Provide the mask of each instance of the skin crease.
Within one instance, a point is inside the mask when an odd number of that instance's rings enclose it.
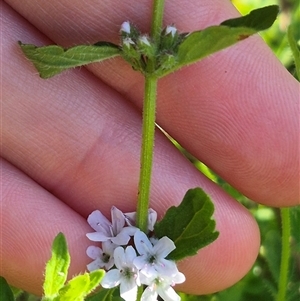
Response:
[[[125,211],[134,211],[137,191],[141,129],[141,117],[140,113],[143,85],[142,77],[119,59],[69,71],[46,81],[39,78],[36,71],[20,51],[15,41],[40,45],[53,43],[44,36],[63,46],[106,40],[118,43],[119,24],[130,18],[143,31],[148,31],[151,7],[148,1],[140,1],[134,6],[128,1],[111,2],[107,1],[12,1],[1,2],[3,42],[1,49],[3,74],[1,142],[2,169],[1,220],[1,261],[0,272],[11,284],[40,295],[44,266],[50,255],[50,246],[55,235],[60,231],[66,235],[72,258],[70,276],[82,272],[90,260],[84,255],[86,247],[91,244],[85,237],[85,233],[91,231],[85,219],[92,210],[99,209],[108,217],[112,204]],[[273,206],[299,205],[299,119],[299,84],[290,76],[258,37],[252,37],[235,46],[160,80],[156,121],[189,151],[211,167],[239,190],[255,201]],[[151,198],[151,206],[162,216],[168,207],[179,203],[187,189],[200,186],[211,196],[216,208],[215,217],[220,236],[214,243],[201,250],[197,256],[184,260],[179,267],[188,280],[177,289],[196,294],[205,294],[223,289],[235,283],[250,269],[256,257],[259,246],[259,232],[255,221],[246,210],[198,172],[180,155],[161,133],[157,131]],[[190,1],[188,6],[179,1],[166,1],[165,24],[175,23],[183,32],[199,29],[238,15],[228,1]]]

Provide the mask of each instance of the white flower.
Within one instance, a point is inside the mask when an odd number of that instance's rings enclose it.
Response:
[[[145,35],[139,37],[139,42],[142,44],[144,44],[148,46],[152,46],[151,45],[149,41],[147,36]]]
[[[163,276],[165,275],[171,277],[177,274],[178,270],[176,265],[173,261],[165,259],[168,254],[176,248],[172,240],[165,236],[160,239],[153,246],[144,232],[140,231],[137,231],[134,236],[134,240],[135,246],[137,250],[140,255],[134,261],[135,266],[140,270],[140,272],[149,277]]]
[[[153,231],[154,230],[154,226],[156,222],[157,218],[157,212],[151,208],[148,211],[148,229],[149,231]],[[131,226],[135,226],[136,220],[136,212],[132,212],[128,213],[124,213],[125,218],[127,225]]]
[[[94,211],[90,214],[88,218],[88,222],[90,225],[96,232],[91,233],[87,233],[86,236],[92,241],[104,242],[109,240],[118,245],[126,245],[131,237],[138,229],[134,227],[124,227],[125,223],[125,219],[124,214],[120,210],[113,206],[111,209],[111,213],[112,223],[98,210]]]
[[[130,34],[131,30],[131,26],[129,21],[126,21],[122,23],[120,31],[125,33]]]
[[[124,45],[128,48],[130,48],[130,45],[135,45],[134,41],[131,39],[131,38],[127,37],[123,39],[123,45]]]
[[[171,34],[172,36],[173,37],[174,37],[177,31],[176,27],[168,25],[165,30],[165,35]]]
[[[113,267],[114,263],[114,259],[113,256],[114,250],[117,246],[110,241],[107,241],[102,243],[102,249],[98,247],[94,246],[89,246],[86,251],[86,253],[91,259],[95,259],[93,261],[86,266],[89,271],[93,271],[104,267],[107,271],[108,270]]]
[[[171,286],[173,286],[176,284],[181,283],[185,281],[185,277],[182,273],[178,272],[177,274],[172,277],[146,277],[145,276],[141,274],[141,282],[144,284],[148,285],[148,286],[143,293],[141,299],[141,301],[156,301],[158,295],[165,301],[180,301],[181,299],[180,297]]]
[[[137,297],[137,286],[140,285],[139,277],[139,273],[137,269],[133,264],[133,261],[136,257],[136,252],[132,246],[128,246],[125,250],[121,247],[117,247],[114,252],[115,266],[116,264],[117,269],[113,269],[107,272],[104,277],[101,283],[102,287],[107,288],[112,288],[120,284],[120,294],[122,298],[126,301],[135,301]]]

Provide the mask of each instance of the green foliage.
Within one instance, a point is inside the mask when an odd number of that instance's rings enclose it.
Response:
[[[0,276],[0,300],[10,301],[14,301],[15,300],[14,295],[10,287],[5,279],[6,278],[4,278]]]
[[[66,49],[56,45],[37,47],[31,44],[27,44],[19,43],[23,52],[33,63],[39,72],[42,78],[49,78],[69,68],[85,65],[93,62],[97,62],[117,56],[122,55],[126,60],[132,64],[133,68],[147,74],[154,74],[157,78],[162,77],[185,66],[200,60],[207,56],[230,46],[254,34],[271,26],[276,18],[278,11],[278,7],[274,5],[252,11],[249,15],[225,21],[219,26],[212,26],[202,30],[194,32],[185,37],[185,35],[166,35],[165,31],[162,32],[158,45],[149,45],[150,49],[157,49],[156,53],[152,51],[148,52],[149,48],[145,53],[145,43],[138,43],[138,37],[126,46],[120,47],[111,43],[105,42],[99,42],[93,45],[81,45]],[[168,39],[168,43],[164,42]]]
[[[278,6],[274,5],[254,10],[249,14],[240,18],[230,19],[223,22],[218,26],[212,26],[199,31],[192,32],[179,44],[175,62],[173,67],[167,70],[158,70],[157,73],[159,77],[165,76],[167,74],[175,71],[186,65],[194,63],[202,59],[207,56],[224,49],[262,30],[266,29],[272,25],[276,18],[278,13]]]
[[[276,5],[271,5],[269,6],[253,10],[247,15],[242,17],[227,20],[221,23],[221,25],[223,25],[235,28],[240,27],[245,27],[250,28],[256,31],[256,32],[261,31],[267,29],[273,24],[277,17],[279,11],[279,7]]]
[[[57,295],[59,290],[63,287],[65,282],[67,278],[67,274],[70,263],[70,256],[68,252],[67,243],[65,238],[63,234],[59,233],[54,240],[52,246],[52,255],[46,266],[44,287],[43,287],[45,295],[49,298],[53,298]]]
[[[84,300],[85,297],[93,290],[98,286],[105,273],[103,270],[97,270],[90,273],[86,273],[82,275],[79,275],[70,280],[66,285],[59,290],[59,296],[57,300],[60,301],[79,301]]]
[[[258,6],[276,4],[280,4],[280,11],[279,16],[275,22],[272,27],[267,30],[260,33],[262,37],[271,48],[274,53],[291,74],[295,77],[295,67],[292,55],[287,36],[287,27],[289,24],[295,29],[294,34],[294,38],[296,42],[300,40],[300,8],[299,10],[300,0],[232,0],[233,3],[238,9],[242,14],[246,14],[251,10]]]
[[[20,47],[24,53],[33,63],[42,78],[49,78],[67,69],[84,65],[94,62],[98,62],[120,55],[120,49],[116,45],[109,43],[104,43],[100,42],[93,45],[83,45],[77,46],[67,49],[54,45],[40,47],[30,44],[24,44],[19,42]]]
[[[156,223],[154,229],[155,235],[159,238],[166,236],[173,240],[177,248],[167,257],[170,259],[177,261],[189,256],[197,254],[198,250],[213,242],[217,238],[219,233],[215,231],[215,221],[211,218],[214,211],[214,206],[209,197],[201,188],[195,188],[187,191],[181,203],[178,207],[173,206],[169,208],[161,221]]]
[[[214,294],[203,296],[198,296],[181,294],[181,301],[227,301],[231,300],[244,301],[270,301],[274,300],[278,292],[278,283],[280,267],[281,243],[281,219],[280,210],[275,208],[271,208],[253,203],[249,202],[248,207],[253,213],[261,231],[262,243],[258,257],[253,267],[242,280],[226,290]],[[290,240],[291,253],[290,268],[288,274],[288,278],[287,295],[285,301],[295,301],[300,300],[300,268],[299,264],[300,260],[300,206],[290,208],[292,230]]]
[[[83,301],[85,297],[97,287],[105,274],[104,270],[99,270],[74,277],[70,281],[65,284],[68,275],[68,271],[70,263],[70,256],[68,250],[66,239],[62,233],[59,233],[54,240],[52,247],[52,255],[46,266],[44,289],[44,294],[43,301]]]

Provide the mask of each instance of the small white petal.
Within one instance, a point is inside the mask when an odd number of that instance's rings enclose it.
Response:
[[[136,252],[132,246],[128,246],[127,248],[126,246],[125,253],[125,261],[126,265],[131,266],[133,265],[133,261],[136,257]]]
[[[149,253],[153,248],[153,246],[144,232],[140,231],[137,231],[134,236],[134,240],[135,246],[139,254],[142,255]]]
[[[101,282],[101,286],[105,288],[112,288],[120,284],[121,276],[121,275],[120,271],[116,269],[111,269],[113,270],[108,271],[105,275]]]
[[[136,224],[136,212],[130,212],[128,213],[124,213],[125,219],[128,226],[135,226]]]
[[[176,248],[176,247],[173,241],[167,237],[165,236],[164,236],[156,243],[152,251],[160,257],[164,258]]]
[[[136,267],[140,270],[142,269],[148,264],[147,257],[146,255],[142,256],[139,256],[135,258],[133,262]]]
[[[125,33],[130,34],[131,30],[131,26],[129,21],[126,21],[122,23],[121,27],[121,31]]]
[[[125,38],[124,40],[123,38],[123,43],[126,47],[130,48],[130,45],[135,45],[134,41],[130,38]]]
[[[112,224],[113,232],[114,236],[121,232],[125,224],[125,218],[123,212],[114,206],[111,208],[111,212]]]
[[[94,246],[89,246],[86,251],[87,256],[91,258],[92,259],[96,259],[100,257],[103,253],[101,249],[101,248]]]
[[[165,286],[158,286],[157,289],[158,294],[161,296],[164,301],[180,301],[181,299],[180,297],[175,291],[172,287],[168,286],[164,287]]]
[[[135,301],[137,297],[137,286],[134,279],[129,279],[131,280],[125,280],[121,282],[120,287],[120,296],[126,301]]]
[[[159,275],[164,276],[172,277],[176,275],[178,272],[177,266],[176,266],[175,262],[163,258],[162,257],[156,265],[155,264],[155,269]]]
[[[103,253],[111,255],[113,255],[113,253],[115,249],[118,246],[116,245],[110,241],[105,241],[107,242],[103,242],[102,245]]]
[[[138,229],[139,228],[131,227],[124,227],[121,231],[116,237],[112,237],[111,240],[114,244],[119,245],[127,245],[130,239],[130,236],[133,236]]]
[[[125,262],[125,256],[124,249],[121,247],[117,247],[114,251],[114,258],[116,267],[120,270],[122,270],[124,262]]]
[[[157,220],[157,212],[151,208],[148,211],[148,230],[152,231],[154,230],[154,226]]]
[[[155,282],[153,281],[157,278],[156,274],[155,276],[150,276],[143,274],[145,273],[140,273],[140,281],[142,284],[151,286],[153,284],[154,286]],[[153,290],[153,287],[152,288]]]
[[[178,284],[183,283],[186,279],[185,275],[183,273],[179,272],[172,278],[172,280],[174,284]]]
[[[87,270],[91,272],[92,271],[94,271],[104,267],[104,265],[102,261],[101,262],[100,258],[97,258],[97,259],[88,264],[87,265]]]
[[[168,34],[172,33],[171,34],[173,38],[174,36],[175,35],[177,31],[176,27],[172,26],[167,26],[165,31],[167,36]]]
[[[100,232],[91,232],[93,233],[88,233],[86,234],[87,238],[91,240],[91,241],[100,242],[104,242],[111,238],[105,234],[104,234]]]
[[[157,290],[154,290],[152,286],[148,286],[144,291],[141,297],[141,301],[157,301],[157,297],[158,295],[156,291]]]
[[[95,210],[89,215],[87,220],[90,225],[95,231],[104,233],[109,234],[109,227],[111,226],[111,222],[98,210]]]
[[[141,36],[140,35],[139,40],[142,44],[148,45],[146,46],[151,46],[149,41],[147,37],[148,36]]]

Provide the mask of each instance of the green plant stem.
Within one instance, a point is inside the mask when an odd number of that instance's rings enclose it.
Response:
[[[143,232],[147,232],[148,220],[148,214],[150,190],[154,144],[155,124],[156,103],[157,87],[157,77],[153,75],[147,75],[145,78],[145,89],[144,96],[143,115],[142,138],[142,144],[140,164],[139,190],[136,221],[137,225]],[[165,0],[154,0],[154,4],[152,18],[151,36],[154,42],[157,46],[159,44],[162,27],[164,4]],[[149,71],[154,73],[155,62],[152,62],[151,67]]]
[[[152,18],[151,36],[156,44],[159,43],[160,36],[162,28],[163,18],[164,6],[165,0],[155,0],[154,3]]]
[[[290,243],[289,241],[291,229],[290,220],[290,213],[289,208],[281,208],[282,231],[282,249],[281,258],[280,271],[278,289],[277,301],[285,301],[286,299],[286,294],[288,282],[289,263],[290,259]]]
[[[145,232],[147,231],[149,199],[150,192],[151,176],[153,156],[154,145],[155,123],[156,98],[157,88],[157,78],[149,76],[145,78],[145,86],[144,101],[143,116],[142,139],[142,144],[140,164],[141,164],[140,172],[139,185],[139,192],[137,208],[137,220],[136,218],[137,225],[141,230]]]

